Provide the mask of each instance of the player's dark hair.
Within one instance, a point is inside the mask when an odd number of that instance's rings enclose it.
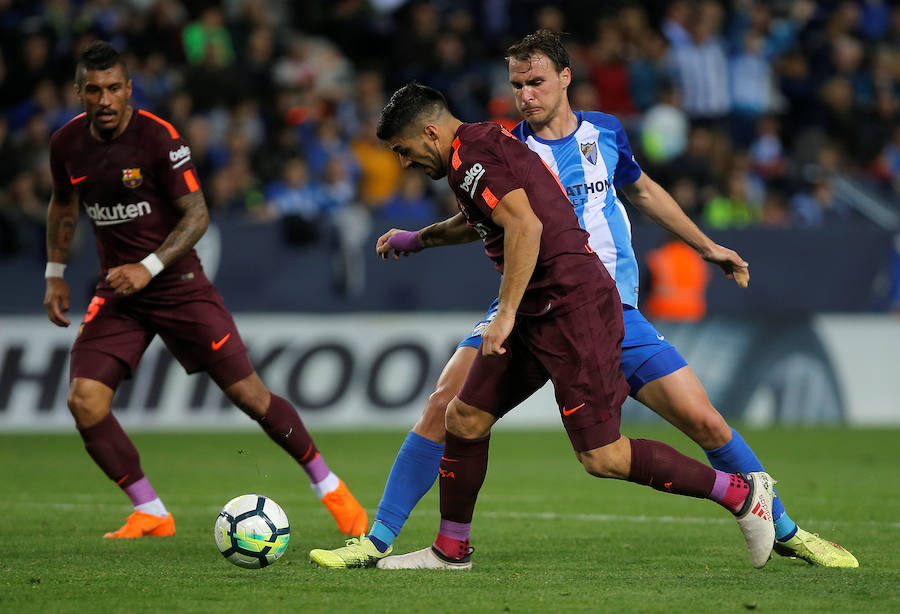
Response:
[[[376,128],[376,135],[380,140],[387,141],[405,131],[408,126],[418,119],[425,117],[437,116],[450,110],[446,98],[440,91],[413,81],[394,92],[386,106],[382,109]]]
[[[106,70],[118,65],[120,65],[124,74],[128,78],[127,68],[124,60],[118,51],[109,43],[105,41],[95,41],[89,45],[82,55],[76,67],[75,80],[78,85],[82,83],[85,71],[90,70]]]
[[[506,60],[514,59],[519,60],[526,60],[536,53],[541,53],[547,56],[553,63],[557,72],[561,71],[565,68],[570,67],[570,57],[558,33],[547,29],[541,29],[524,37],[524,38],[508,47]]]

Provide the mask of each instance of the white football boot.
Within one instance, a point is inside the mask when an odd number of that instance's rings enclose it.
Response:
[[[392,570],[405,569],[464,570],[472,569],[471,552],[475,549],[470,547],[469,554],[459,560],[449,560],[431,546],[423,549],[402,555],[388,556],[379,560],[375,566],[379,569],[388,569]]]
[[[775,530],[772,511],[772,504],[774,497],[774,485],[776,481],[764,472],[753,472],[746,474],[740,474],[750,487],[750,491],[744,504],[735,516],[746,541],[751,564],[756,568],[762,568],[770,558],[775,540]]]

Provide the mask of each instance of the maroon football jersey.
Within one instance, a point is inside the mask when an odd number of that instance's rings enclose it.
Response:
[[[448,181],[456,196],[459,207],[469,224],[475,228],[484,240],[485,252],[503,273],[503,228],[493,222],[491,218],[494,208],[509,192],[520,188],[524,189],[533,210],[543,226],[537,263],[518,310],[520,315],[534,315],[574,308],[596,297],[598,292],[614,290],[616,285],[598,258],[588,246],[589,235],[579,224],[573,208],[558,179],[537,154],[499,125],[492,123],[463,123],[457,131],[452,146],[449,168]]]
[[[111,141],[100,141],[91,135],[86,114],[79,115],[53,134],[50,144],[50,159],[54,192],[65,201],[74,190],[92,223],[102,271],[99,287],[105,287],[105,273],[110,267],[139,262],[160,246],[182,217],[174,203],[175,199],[200,189],[189,148],[171,124],[146,111],[135,109],[123,133]],[[189,272],[199,272],[201,268],[196,252],[192,249],[177,261],[171,264],[154,280],[153,285],[158,287]]]

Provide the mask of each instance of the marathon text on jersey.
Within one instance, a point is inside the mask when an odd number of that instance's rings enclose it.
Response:
[[[150,202],[145,201],[127,204],[119,203],[113,206],[103,206],[98,203],[91,205],[85,204],[86,213],[97,226],[102,226],[119,224],[129,222],[138,217],[151,212]]]
[[[573,205],[583,204],[593,198],[601,197],[609,188],[610,184],[609,178],[598,180],[592,183],[586,183],[570,185],[566,186],[566,191],[569,198]]]

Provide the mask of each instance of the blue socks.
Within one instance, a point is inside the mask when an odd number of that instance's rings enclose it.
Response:
[[[443,444],[434,442],[413,432],[409,432],[395,460],[387,481],[383,495],[378,507],[374,524],[368,536],[380,551],[384,552],[392,543],[401,530],[412,510],[423,496],[428,492],[436,479],[444,448]]]
[[[740,472],[745,473],[764,471],[762,465],[752,450],[737,431],[732,428],[732,439],[726,444],[718,448],[705,451],[710,463],[715,469],[732,473]],[[773,504],[773,515],[775,520],[776,540],[785,541],[793,537],[797,530],[797,525],[788,515],[776,492]]]

